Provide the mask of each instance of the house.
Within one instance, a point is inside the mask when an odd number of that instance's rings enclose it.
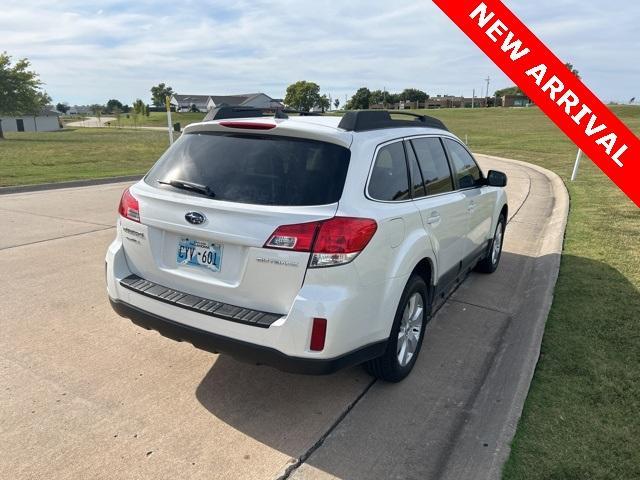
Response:
[[[278,99],[274,99],[263,93],[252,93],[248,94],[228,95],[182,95],[174,94],[171,99],[170,103],[176,110],[181,112],[190,111],[194,104],[198,111],[205,112],[217,107],[224,105],[233,106],[243,106],[275,110],[284,108],[282,101]]]
[[[48,109],[44,109],[34,115],[33,114],[25,115],[0,116],[0,119],[3,132],[28,132],[51,131],[56,131],[62,128],[58,112]]]
[[[170,104],[179,112],[189,112],[194,106],[198,111],[205,112],[208,110],[208,103],[211,96],[205,95],[183,95],[175,94],[171,97]]]
[[[88,115],[92,114],[92,112],[91,107],[87,105],[83,105],[79,106],[75,105],[69,108],[71,109],[68,112],[69,115]]]

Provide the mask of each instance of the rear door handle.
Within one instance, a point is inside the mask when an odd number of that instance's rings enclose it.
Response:
[[[430,217],[427,220],[427,224],[432,225],[436,225],[440,223],[441,219],[441,218],[440,214],[436,212],[432,212]]]

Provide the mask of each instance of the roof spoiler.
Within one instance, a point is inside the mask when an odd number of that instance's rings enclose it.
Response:
[[[362,110],[360,111],[352,111],[346,112],[341,121],[338,127],[347,131],[358,132],[382,129],[393,128],[420,127],[432,128],[449,131],[442,121],[433,117],[403,111],[369,110]],[[391,115],[401,115],[413,117],[413,120],[397,120],[392,118]]]

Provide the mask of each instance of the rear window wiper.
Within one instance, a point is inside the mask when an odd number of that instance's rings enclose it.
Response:
[[[215,197],[215,194],[208,186],[196,183],[183,180],[173,179],[174,180],[164,181],[158,180],[157,183],[165,185],[169,185],[175,188],[180,189],[191,191],[205,195],[212,198]]]

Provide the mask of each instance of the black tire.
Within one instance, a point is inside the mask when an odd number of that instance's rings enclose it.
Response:
[[[417,275],[412,275],[409,279],[401,297],[395,316],[394,321],[384,354],[365,363],[365,370],[371,375],[379,379],[389,382],[398,382],[404,379],[412,370],[420,352],[427,324],[430,318],[431,306],[427,286],[423,278]],[[399,335],[404,313],[410,300],[417,292],[422,298],[423,311],[422,320],[422,326],[415,349],[409,361],[403,366],[400,361],[398,349]]]
[[[501,214],[498,220],[495,232],[488,250],[486,257],[477,264],[475,270],[482,273],[492,273],[496,271],[500,261],[504,239],[504,235],[506,224],[506,220],[503,214]],[[497,240],[499,231],[501,235],[500,238],[499,252],[498,250],[497,255],[493,255],[494,250],[494,246]]]

